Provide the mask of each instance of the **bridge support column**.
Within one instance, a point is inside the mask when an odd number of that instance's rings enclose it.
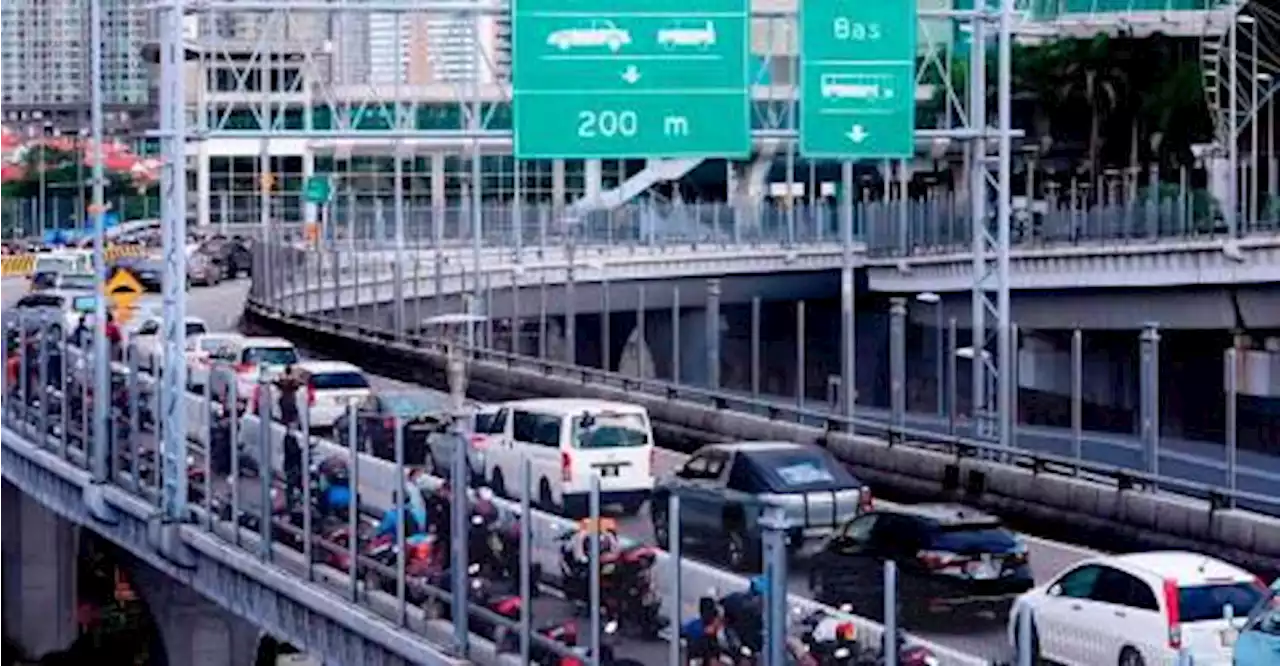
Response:
[[[30,657],[36,658],[69,648],[77,636],[76,614],[77,598],[76,587],[79,528],[24,494],[16,487],[6,483],[3,487],[3,634],[23,647]]]
[[[190,588],[157,571],[144,563],[135,561],[131,571],[133,580],[159,630],[168,664],[172,666],[226,666],[254,663],[261,633],[258,628],[211,602]]]

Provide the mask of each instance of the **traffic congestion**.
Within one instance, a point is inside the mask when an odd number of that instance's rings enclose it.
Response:
[[[1263,665],[1278,663],[1275,587],[1228,562],[1186,552],[1103,554],[1018,533],[993,515],[953,503],[904,505],[883,501],[849,468],[820,447],[789,442],[714,443],[687,455],[661,449],[643,407],[620,403],[549,398],[480,405],[374,375],[347,361],[314,358],[290,340],[237,333],[229,306],[237,307],[244,285],[217,281],[191,293],[185,359],[193,440],[189,485],[192,503],[272,538],[439,617],[450,617],[449,583],[463,554],[471,592],[471,630],[514,652],[512,625],[521,617],[521,580],[528,580],[539,642],[530,659],[542,663],[583,653],[553,647],[589,645],[587,624],[598,596],[601,663],[666,663],[668,639],[677,636],[685,663],[757,664],[763,659],[764,601],[770,585],[763,556],[763,508],[778,507],[788,517],[789,590],[819,603],[791,609],[788,658],[804,664],[947,664],[945,652],[969,653],[986,662],[1012,662],[1020,645],[1039,662],[1136,665],[1173,663]],[[83,440],[94,395],[85,368],[95,292],[75,287],[76,259],[17,298],[5,284],[8,399],[36,408],[53,435]],[[111,322],[114,465],[144,483],[157,483],[155,376],[166,371],[157,338],[163,324],[157,305],[143,298],[126,323]],[[681,554],[742,575],[737,589],[695,590],[678,600],[667,599],[659,558],[677,546]],[[893,660],[850,614],[885,623],[886,595],[895,600],[893,622],[907,630],[893,644]],[[553,533],[540,536],[527,568],[521,557],[521,522],[546,514],[562,517]],[[456,478],[467,484],[466,524],[452,521]],[[886,590],[884,561],[896,563],[896,583]],[[678,627],[665,604],[677,604]]]

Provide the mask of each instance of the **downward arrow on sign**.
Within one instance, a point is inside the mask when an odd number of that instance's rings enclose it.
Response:
[[[850,131],[845,135],[856,144],[861,143],[869,137],[869,134],[862,125],[853,125]]]

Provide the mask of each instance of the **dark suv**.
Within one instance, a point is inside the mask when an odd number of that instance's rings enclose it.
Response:
[[[909,622],[921,620],[936,612],[953,610],[994,611],[998,619],[1003,619],[1017,596],[1035,586],[1024,542],[995,517],[965,506],[946,504],[927,504],[880,508],[847,522],[828,542],[813,562],[809,577],[814,598],[831,606],[852,605],[854,612],[883,620],[883,569],[885,560],[894,560],[898,566],[897,592],[900,611]]]

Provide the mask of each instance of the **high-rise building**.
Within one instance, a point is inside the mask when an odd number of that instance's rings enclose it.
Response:
[[[40,112],[43,117],[86,114],[90,100],[90,57],[89,3],[85,0],[6,0],[0,7],[0,31],[2,74],[0,90],[7,115],[15,111]],[[147,35],[146,9],[143,0],[102,0],[102,55],[104,103],[109,107],[144,107],[148,102],[148,70],[141,48]]]
[[[452,83],[489,83],[509,79],[510,59],[510,22],[507,16],[498,12],[500,6],[496,0],[482,0],[477,7],[488,12],[469,14],[372,14],[369,20],[369,44],[370,80],[374,85]]]

